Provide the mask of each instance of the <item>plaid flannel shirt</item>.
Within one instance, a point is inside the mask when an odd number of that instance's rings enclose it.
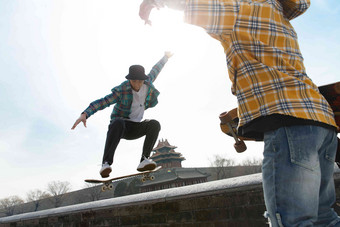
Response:
[[[224,48],[227,60],[228,72],[232,85],[232,93],[237,96],[238,106],[239,126],[242,126],[259,117],[274,114],[281,114],[303,119],[308,119],[328,124],[336,127],[332,110],[327,102],[307,75],[305,69],[297,40],[297,34],[289,21],[305,12],[310,4],[310,0],[186,0],[185,18],[186,22],[203,28],[213,37],[220,41]]]
[[[124,118],[128,119],[131,112],[131,106],[133,98],[132,89],[128,79],[119,85],[113,88],[111,94],[107,95],[103,98],[97,100],[91,103],[88,108],[83,111],[87,114],[87,118],[89,117],[98,111],[110,106],[110,105],[115,104],[115,105],[111,114],[111,121],[117,118]],[[149,78],[144,82],[148,87],[147,96],[144,105],[146,109],[156,106],[158,102],[157,98],[160,93],[154,86],[153,83],[156,79],[158,75],[168,60],[168,59],[165,55],[161,60],[156,63],[148,75]]]

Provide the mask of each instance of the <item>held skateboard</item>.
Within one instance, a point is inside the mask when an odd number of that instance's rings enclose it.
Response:
[[[220,125],[222,132],[228,135],[233,137],[235,141],[234,147],[236,151],[240,153],[245,151],[247,148],[243,140],[251,140],[255,141],[255,138],[248,138],[237,135],[237,128],[239,120],[237,113],[237,107],[227,112],[224,112],[219,115],[220,121]],[[340,128],[340,81],[335,83],[329,84],[318,87],[321,94],[323,95],[330,105],[334,113],[336,123],[338,126],[338,133]],[[340,139],[338,139],[338,148],[336,162],[340,162]]]
[[[336,123],[338,127],[338,134],[340,131],[340,82],[336,82],[336,83],[329,84],[318,87],[321,94],[323,95],[330,105],[334,113]]]
[[[153,180],[156,178],[152,175],[151,175],[152,173],[157,171],[163,167],[159,166],[153,170],[149,170],[141,172],[123,176],[111,178],[109,179],[85,179],[85,182],[90,183],[98,184],[102,183],[103,185],[101,189],[102,191],[111,190],[113,189],[113,185],[112,182],[125,178],[128,178],[142,175],[141,180],[143,182],[147,181],[148,180]]]
[[[319,88],[320,93],[323,95],[330,105],[334,113],[335,120],[338,127],[338,134],[340,131],[340,82],[330,84],[321,86]],[[338,136],[337,141],[338,139],[337,151],[335,161],[338,167],[340,168],[340,140]]]
[[[235,108],[227,112],[224,112],[219,115],[220,121],[220,125],[222,132],[223,132],[230,136],[234,138],[235,142],[234,147],[237,152],[240,153],[244,152],[247,148],[243,140],[251,140],[250,138],[246,138],[238,136],[237,133],[237,128],[239,120],[237,112],[237,108]]]

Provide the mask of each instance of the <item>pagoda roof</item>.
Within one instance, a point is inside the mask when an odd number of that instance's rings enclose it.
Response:
[[[156,158],[158,159],[151,158],[157,163],[168,163],[172,161],[183,161],[186,159],[182,157],[174,157],[172,158]]]
[[[157,146],[158,147],[156,147],[151,151],[155,151],[165,147],[168,148],[174,149],[178,147],[170,145],[167,139],[163,140],[165,139],[161,140],[159,140],[159,142]]]
[[[182,154],[180,153],[174,152],[160,153],[162,152],[157,152],[153,154],[152,157],[152,158],[165,157],[169,158],[172,157],[182,157]]]

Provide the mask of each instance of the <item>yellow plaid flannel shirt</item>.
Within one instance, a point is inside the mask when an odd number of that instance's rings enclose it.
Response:
[[[325,123],[336,127],[333,112],[325,99],[319,92],[317,87],[306,74],[302,56],[300,52],[296,33],[289,21],[305,12],[310,4],[310,0],[186,0],[185,22],[202,27],[213,37],[220,41],[226,53],[229,77],[233,84],[232,89],[233,94],[237,96],[238,106],[239,126],[243,126],[256,118],[273,114],[281,114]]]

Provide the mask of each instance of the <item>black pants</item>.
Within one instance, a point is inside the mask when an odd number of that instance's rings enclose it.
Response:
[[[159,122],[155,120],[147,120],[140,122],[135,122],[129,121],[122,119],[117,119],[110,123],[107,135],[103,158],[103,163],[106,162],[111,165],[112,164],[115,151],[119,143],[121,138],[129,140],[132,140],[140,138],[143,136],[145,136],[142,155],[141,160],[142,162],[144,156],[148,158],[157,140],[159,132],[161,127]]]

